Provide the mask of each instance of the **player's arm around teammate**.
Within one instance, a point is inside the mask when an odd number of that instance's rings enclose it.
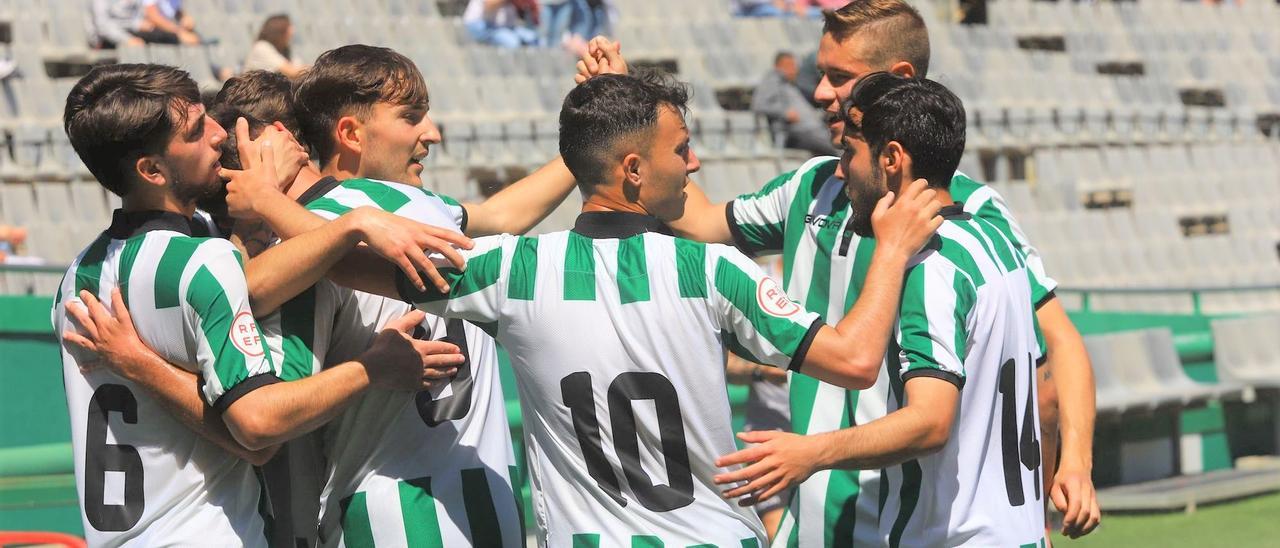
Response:
[[[64,332],[64,340],[99,355],[102,364],[121,376],[146,388],[187,425],[207,438],[251,463],[260,464],[270,459],[277,444],[307,432],[323,424],[344,407],[343,403],[370,388],[413,391],[427,389],[441,379],[447,381],[463,358],[456,346],[447,342],[418,340],[408,336],[424,317],[420,312],[412,312],[389,323],[377,336],[368,350],[356,359],[330,368],[318,375],[295,382],[273,384],[248,393],[225,410],[227,422],[200,399],[197,376],[167,363],[142,342],[135,330],[127,309],[117,289],[112,295],[114,316],[88,291],[80,292],[84,307],[68,303],[68,310],[84,332]],[[312,386],[287,391],[269,389],[300,386],[299,382]],[[249,398],[260,392],[279,399]],[[310,379],[318,379],[333,370],[323,381],[306,383]],[[247,400],[250,406],[236,406]]]
[[[295,215],[315,217],[315,221],[302,226],[290,225],[295,237],[252,258],[246,266],[246,275],[255,312],[259,315],[267,314],[315,283],[349,251],[361,242],[402,267],[413,278],[420,272],[439,286],[443,280],[421,250],[430,249],[441,253],[457,267],[466,265],[452,246],[470,247],[470,240],[454,232],[406,220],[369,208],[361,208],[329,224],[312,214],[280,192],[273,135],[279,130],[267,128],[257,140],[249,139],[248,122],[241,118],[234,128],[242,170],[223,169],[220,174],[227,179],[228,212],[239,218],[256,216],[262,211],[293,211]],[[262,216],[275,228],[272,217]]]

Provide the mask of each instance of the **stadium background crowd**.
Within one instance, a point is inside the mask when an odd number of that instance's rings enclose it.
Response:
[[[1100,426],[1102,442],[1097,481],[1101,487],[1232,468],[1237,456],[1276,453],[1277,433],[1249,434],[1258,425],[1275,425],[1273,388],[1280,368],[1269,348],[1280,311],[1280,29],[1280,9],[1271,2],[1209,3],[1168,1],[1091,3],[1005,1],[982,2],[913,1],[930,24],[934,59],[931,75],[963,97],[969,117],[969,144],[961,170],[991,183],[1010,203],[1064,288],[1059,294],[1079,318],[1099,318],[1088,342],[1098,375],[1099,413],[1155,427],[1155,433]],[[830,2],[624,1],[527,2],[388,0],[361,4],[358,17],[350,5],[332,1],[82,2],[0,2],[0,258],[37,256],[58,271],[101,229],[115,204],[80,164],[61,130],[61,103],[78,75],[97,63],[143,61],[183,66],[209,93],[238,71],[262,67],[293,76],[320,52],[345,43],[383,44],[409,55],[425,73],[445,141],[427,158],[426,186],[463,199],[489,195],[554,154],[559,101],[573,85],[570,68],[586,37],[603,32],[619,39],[632,63],[662,67],[693,83],[692,132],[705,166],[698,179],[714,200],[750,191],[809,155],[792,135],[807,114],[794,99],[812,97],[813,52],[822,23],[810,15]],[[10,294],[50,295],[58,276],[12,268],[0,272],[0,290]],[[578,206],[570,199],[534,232],[564,229],[571,223]],[[790,93],[792,99],[782,111],[761,105],[762,87]]]

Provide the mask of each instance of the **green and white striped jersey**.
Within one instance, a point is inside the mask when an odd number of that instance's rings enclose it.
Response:
[[[959,410],[948,441],[938,452],[882,470],[880,544],[890,546],[1035,546],[1042,540],[1045,527],[1041,481],[1039,427],[1035,368],[1041,356],[1031,297],[1031,278],[1021,253],[996,227],[963,211],[960,203],[942,210],[945,221],[931,242],[909,262],[889,363],[890,394],[889,413],[904,406],[904,384],[914,377],[927,376],[952,382],[960,391]]]
[[[383,546],[524,546],[524,535],[514,458],[493,338],[474,325],[429,315],[422,325],[423,337],[446,339],[462,348],[468,359],[451,383],[417,395],[371,391],[326,427],[322,436],[328,471],[321,502],[320,544],[326,546],[366,547]],[[350,337],[353,342],[330,346],[325,359],[308,358],[303,350],[295,360],[290,349],[318,348],[322,330],[307,329],[308,310],[320,309],[324,293],[319,293],[314,304],[304,300],[282,307],[286,379],[300,373],[303,369],[350,360],[368,347],[378,327],[412,310],[406,303],[338,288],[345,295],[338,317],[353,317],[334,326],[333,337]],[[331,219],[359,206],[371,206],[432,225],[462,230],[467,213],[456,201],[413,186],[358,178],[340,183],[329,178],[317,184],[314,200],[304,200],[309,210]],[[290,370],[293,363],[299,363],[298,373]],[[312,341],[301,340],[314,332]]]
[[[720,471],[714,459],[735,450],[724,372],[725,348],[765,365],[790,366],[800,363],[820,325],[817,315],[800,309],[753,261],[729,246],[697,243],[669,236],[656,218],[632,213],[595,212],[581,214],[573,230],[532,237],[499,236],[476,239],[464,273],[447,267],[442,271],[451,284],[450,294],[416,291],[401,275],[401,294],[424,310],[490,325],[511,356],[520,389],[540,546],[759,546],[766,536],[754,511],[723,499],[711,478]]]
[[[798,170],[780,175],[755,193],[741,196],[727,206],[728,222],[737,247],[752,255],[783,254],[784,287],[807,309],[819,313],[833,325],[853,306],[863,286],[875,248],[875,239],[861,238],[848,229],[849,201],[843,190],[843,181],[834,177],[838,159],[834,157],[816,157],[804,163]],[[877,544],[879,516],[880,471],[826,470],[817,472],[797,488],[775,539],[775,547],[807,548]],[[804,375],[790,375],[793,432],[815,435],[865,423],[884,416],[890,392],[885,369],[873,387],[863,391],[848,391]],[[1035,253],[995,190],[958,173],[952,180],[954,197],[967,200],[964,207],[1003,231],[1006,238]],[[1045,291],[1037,296],[1037,302],[1046,302],[1055,284],[1045,275],[1032,285]],[[1041,265],[1037,253],[1028,263],[1034,268]]]
[[[86,539],[93,546],[138,545],[265,546],[264,521],[259,512],[259,484],[251,465],[199,436],[177,420],[144,389],[100,367],[82,374],[78,365],[97,359],[63,342],[63,373],[71,424],[76,476]],[[51,312],[56,334],[77,328],[64,309],[66,302],[79,302],[78,291],[89,290],[110,310],[112,288],[120,287],[140,338],[166,361],[201,375],[204,401],[221,411],[252,390],[277,381],[269,352],[250,309],[241,256],[227,240],[191,237],[192,221],[176,213],[116,211],[111,226],[79,255],[67,272]]]

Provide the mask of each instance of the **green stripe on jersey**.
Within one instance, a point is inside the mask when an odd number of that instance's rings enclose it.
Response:
[[[636,302],[644,302],[650,300],[650,292],[645,253],[645,246],[643,233],[619,241],[617,253],[618,275],[617,281],[621,304],[626,304]]]
[[[474,546],[502,546],[503,542],[499,520],[488,481],[486,469],[482,468],[466,469],[461,471],[464,504],[471,531],[471,541]]]
[[[743,539],[741,542],[741,548],[759,548],[760,546],[759,540],[755,538],[751,538],[747,539]]]
[[[953,264],[960,270],[967,274],[972,281],[975,288],[980,287],[985,284],[985,278],[982,274],[980,269],[970,253],[960,242],[938,235],[935,239],[939,244],[937,248],[938,253]]]
[[[154,301],[156,309],[161,309],[175,307],[180,304],[179,294],[182,275],[195,251],[206,239],[202,238],[191,238],[175,236],[169,239],[156,268],[154,279]]]
[[[789,356],[795,352],[809,327],[766,313],[759,305],[757,295],[757,285],[752,278],[727,259],[720,257],[717,262],[714,283],[717,291],[742,313],[755,330],[767,341],[780,351]]]
[[[98,295],[101,276],[102,264],[105,259],[107,249],[111,242],[111,238],[104,231],[89,247],[82,257],[76,269],[74,295],[78,295],[80,290],[87,290],[96,296]]]
[[[953,277],[952,289],[955,295],[955,308],[954,347],[958,353],[963,351],[968,347],[967,340],[967,324],[965,320],[971,312],[976,300],[976,292],[967,290],[968,282],[959,272],[954,272]]]
[[[460,202],[449,196],[433,192],[422,187],[422,192],[429,197],[438,199],[448,205],[456,207],[462,207]]]
[[[818,190],[833,175],[838,163],[835,159],[812,169],[804,174],[792,202],[786,218],[790,222],[786,223],[783,246],[783,259],[784,265],[794,265],[796,251],[799,247],[799,243],[805,236],[807,225],[804,221],[810,211]],[[789,286],[791,269],[785,272],[784,287]],[[843,193],[838,193],[836,200],[838,202]],[[813,268],[817,269],[821,265],[815,264]],[[819,314],[827,313],[824,308]]]
[[[417,548],[442,548],[443,542],[429,476],[399,482],[399,495],[407,545]]]
[[[312,286],[280,307],[281,339],[281,347],[284,357],[281,367],[280,379],[287,381],[296,380],[311,376],[313,372],[313,353],[315,334],[316,287]]]
[[[704,243],[681,239],[675,239],[676,260],[677,264],[679,293],[681,298],[704,298],[708,295],[707,290],[706,269],[705,265],[706,247]]]
[[[372,527],[367,505],[367,495],[363,492],[358,492],[344,499],[340,503],[342,514],[342,530],[343,544],[348,548],[375,548],[375,543],[372,531]]]
[[[580,300],[585,301],[594,301],[596,297],[595,284],[595,271],[593,243],[591,239],[574,232],[570,231],[568,235],[564,269],[564,283],[563,294],[566,301]]]
[[[190,281],[186,297],[188,302],[200,317],[200,327],[215,357],[214,369],[223,390],[228,390],[246,378],[248,373],[244,354],[236,349],[227,347],[232,346],[228,340],[235,315],[227,299],[225,290],[207,267],[202,265]]]
[[[520,300],[533,300],[535,292],[536,282],[538,238],[521,236],[517,241],[512,259],[508,283],[508,298]]]
[[[428,282],[425,291],[420,291],[411,285],[402,273],[397,273],[397,284],[403,298],[414,303],[428,303],[453,298],[460,298],[482,290],[497,282],[501,274],[502,248],[498,247],[467,260],[467,269],[463,271],[450,267],[437,269],[450,288],[448,294],[441,293],[434,285]]]
[[[780,222],[761,225],[745,224],[739,219],[738,227],[747,243],[755,249],[775,250],[781,246],[781,239],[784,229],[784,223]],[[785,192],[785,186],[795,174],[795,170],[780,175],[767,183],[757,192],[740,196],[735,201],[767,200],[773,199],[770,195],[776,192]]]
[[[133,269],[134,264],[145,240],[145,235],[140,235],[129,238],[126,242],[122,250],[118,267],[117,280],[117,285],[121,291],[123,302],[128,306],[129,300],[129,282]]]
[[[902,536],[913,514],[919,500],[922,477],[922,470],[918,460],[911,460],[901,464],[902,480],[899,497],[899,513],[892,528],[889,539],[890,547],[897,548],[900,544]]]
[[[342,183],[342,187],[358,191],[364,194],[380,209],[387,212],[393,213],[410,202],[411,198],[398,190],[388,185],[366,179],[352,179]]]
[[[825,315],[827,311],[827,306],[830,300],[831,256],[836,246],[837,238],[842,232],[846,215],[850,209],[844,207],[832,210],[834,213],[827,217],[828,223],[819,230],[815,238],[815,255],[813,259],[814,265],[808,292],[804,302],[813,306],[821,306],[819,313]]]
[[[660,537],[652,535],[633,535],[631,541],[631,548],[663,548],[665,545]]]
[[[601,535],[597,533],[585,534],[587,533],[572,534],[572,548],[599,548]]]
[[[306,205],[306,209],[310,210],[323,211],[335,214],[340,216],[352,210],[352,208],[346,206],[331,198],[324,197],[312,201]]]
[[[930,332],[927,314],[926,273],[925,265],[919,264],[906,272],[903,287],[903,292],[900,303],[900,310],[912,312],[908,314],[899,313],[900,331],[904,333],[913,333],[924,340],[901,340],[901,352],[906,355],[909,370],[922,363],[929,364],[939,364],[939,360],[932,353],[932,340],[925,336]]]
[[[991,245],[975,225],[970,221],[959,221],[954,224],[974,238],[992,264],[1000,265],[1004,258],[998,258]],[[1006,265],[1008,271],[1016,267],[1015,262],[1012,257],[1008,257],[1009,262]]]

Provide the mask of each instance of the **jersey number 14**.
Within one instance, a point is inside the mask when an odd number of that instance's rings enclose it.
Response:
[[[627,372],[616,377],[609,386],[607,397],[615,450],[633,496],[647,509],[654,512],[668,512],[693,503],[693,482],[678,396],[670,380],[661,374],[649,372]],[[629,503],[622,493],[620,482],[603,450],[590,373],[583,371],[569,374],[561,380],[562,401],[571,411],[574,428],[588,471],[599,487],[623,507]],[[636,417],[632,402],[636,400],[653,400],[656,408],[662,454],[669,482],[665,485],[655,485],[642,468]]]
[[[999,370],[998,389],[1001,396],[1001,442],[1004,477],[1009,503],[1016,507],[1026,504],[1021,467],[1033,472],[1034,499],[1040,500],[1041,492],[1039,468],[1041,463],[1040,443],[1036,435],[1038,424],[1034,412],[1036,403],[1034,395],[1035,366],[1028,354],[1028,365],[1031,370],[1028,376],[1027,399],[1024,408],[1021,430],[1019,434],[1017,414],[1017,364],[1012,357],[1004,362]]]

